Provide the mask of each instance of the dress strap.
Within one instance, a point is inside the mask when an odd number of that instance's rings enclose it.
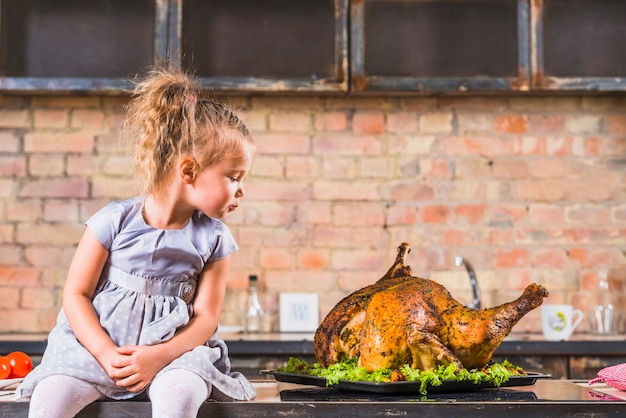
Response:
[[[103,276],[116,285],[135,292],[151,295],[170,296],[181,298],[187,304],[191,303],[195,294],[197,283],[197,279],[192,277],[182,282],[175,282],[163,279],[152,279],[130,274],[114,267],[110,263],[106,263],[103,269]]]

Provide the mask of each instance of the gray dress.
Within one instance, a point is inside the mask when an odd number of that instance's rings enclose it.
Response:
[[[85,222],[110,253],[92,301],[103,327],[117,345],[153,345],[171,339],[177,330],[186,325],[193,314],[192,301],[199,275],[206,264],[221,259],[238,249],[231,233],[223,223],[197,211],[183,229],[176,230],[162,230],[147,225],[142,217],[143,198],[137,197],[123,201],[111,203]],[[127,399],[139,395],[116,386],[96,360],[77,340],[61,308],[55,328],[49,334],[47,347],[40,363],[24,380],[17,390],[17,397],[30,396],[38,382],[48,376],[58,374],[69,375],[91,382],[106,396],[116,399]],[[231,370],[227,347],[215,332],[209,341],[176,359],[163,369],[157,376],[171,369],[186,369],[197,374],[213,386],[211,398],[222,400],[249,400],[255,397],[255,390],[242,374]]]

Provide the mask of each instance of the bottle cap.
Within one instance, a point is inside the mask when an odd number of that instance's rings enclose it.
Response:
[[[252,282],[257,281],[257,275],[249,275],[249,280]]]

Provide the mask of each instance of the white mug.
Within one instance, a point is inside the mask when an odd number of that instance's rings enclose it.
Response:
[[[549,304],[541,306],[542,322],[542,328],[545,339],[551,341],[567,341],[570,337],[575,329],[583,319],[583,312],[579,309],[575,309],[572,305],[558,304]]]

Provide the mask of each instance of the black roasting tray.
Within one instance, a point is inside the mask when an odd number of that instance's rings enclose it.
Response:
[[[379,382],[359,381],[355,382],[343,380],[330,387],[347,390],[382,394],[419,393],[422,382],[409,382],[405,381],[397,382]],[[427,393],[440,393],[465,392],[496,387],[493,383],[488,382],[475,384],[470,381],[464,381],[448,380],[442,382],[441,386],[434,386],[428,385],[426,389]],[[278,381],[281,382],[323,387],[327,387],[326,379],[322,377],[306,375],[305,374],[281,372],[274,370],[262,370],[260,374],[271,375]],[[551,378],[550,374],[529,373],[524,376],[511,376],[508,381],[497,387],[502,388],[507,387],[528,386],[532,385],[540,378]]]

